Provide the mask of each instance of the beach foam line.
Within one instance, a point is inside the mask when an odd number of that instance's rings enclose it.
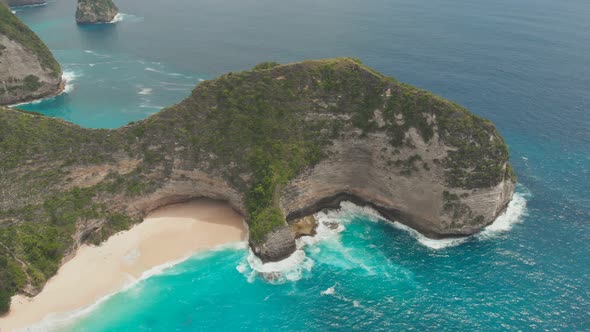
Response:
[[[116,295],[132,289],[137,286],[142,282],[153,277],[167,273],[172,268],[189,260],[200,256],[204,256],[208,253],[229,250],[242,250],[248,247],[247,241],[238,241],[219,245],[207,250],[200,251],[180,259],[168,262],[151,268],[143,272],[138,279],[128,274],[128,283],[124,285],[121,289],[103,296],[94,303],[90,305],[70,312],[55,314],[50,314],[41,321],[35,324],[16,330],[16,332],[48,332],[59,331],[64,328],[66,328],[77,320],[86,316],[91,313],[112,297]]]
[[[167,272],[173,274],[182,271],[169,269],[191,257],[207,257],[211,251],[234,249],[243,250],[247,245],[243,240],[247,230],[243,227],[243,218],[225,203],[206,199],[200,199],[190,202],[166,206],[152,212],[141,222],[129,230],[115,234],[99,246],[83,245],[72,259],[63,265],[55,276],[49,280],[43,291],[33,298],[17,295],[13,299],[12,311],[8,316],[0,318],[0,326],[11,331],[17,329],[28,331],[60,330],[61,327],[73,325],[72,321],[90,312],[113,295],[134,287],[142,281]],[[75,292],[71,292],[71,284],[84,280],[84,287]]]
[[[62,78],[66,83],[66,84],[62,93],[69,93],[73,91],[75,87],[74,82],[77,78],[81,76],[81,75],[76,72],[67,70],[62,73]]]
[[[8,105],[8,107],[16,107],[29,104],[38,104],[44,101],[54,99],[60,95],[69,93],[73,91],[75,87],[73,83],[80,75],[73,71],[64,71],[62,74],[62,80],[66,82],[64,89],[58,94],[54,96],[47,97],[38,99],[35,100]]]
[[[245,262],[240,263],[237,267],[238,271],[248,278],[248,282],[253,282],[257,276],[261,276],[269,282],[275,284],[280,284],[290,281],[300,280],[306,272],[310,272],[315,264],[314,260],[307,256],[304,250],[307,246],[312,247],[320,242],[340,240],[340,235],[346,228],[347,224],[360,217],[375,222],[384,222],[391,226],[406,232],[416,239],[419,244],[433,250],[437,250],[457,246],[473,238],[481,240],[493,238],[512,229],[513,225],[522,221],[522,217],[526,215],[526,197],[531,194],[523,190],[515,193],[505,212],[499,216],[494,223],[486,227],[478,234],[464,237],[445,239],[431,239],[414,229],[396,221],[392,222],[386,219],[373,208],[366,206],[359,206],[347,201],[341,202],[340,209],[319,211],[314,216],[318,223],[315,236],[303,236],[296,240],[297,250],[290,256],[284,260],[276,262],[263,263],[251,250]]]
[[[281,261],[264,263],[250,250],[245,262],[241,263],[235,268],[247,278],[248,282],[252,283],[258,276],[264,277],[265,280],[273,284],[282,284],[287,282],[300,280],[306,272],[310,272],[314,265],[314,261],[308,257],[302,249],[298,249],[287,258]]]
[[[444,239],[435,239],[429,238],[412,228],[401,223],[396,221],[392,223],[392,226],[403,231],[407,232],[416,239],[418,243],[430,249],[437,250],[457,246],[463,243],[469,239],[469,237],[463,237]]]
[[[503,214],[502,214],[490,225],[486,227],[479,233],[475,235],[476,238],[481,239],[487,239],[492,238],[509,231],[517,224],[523,222],[523,217],[528,215],[527,204],[527,199],[532,195],[526,191],[524,192],[519,192],[515,193],[513,198],[507,207]]]
[[[70,312],[55,314],[50,314],[40,322],[17,330],[19,332],[46,332],[59,331],[75,321],[91,313],[106,301],[115,295],[129,290],[138,285],[140,282],[150,278],[164,273],[169,269],[191,258],[193,256],[189,256],[179,260],[168,262],[150,269],[142,273],[141,278],[134,278],[133,276],[129,275],[128,283],[123,286],[120,290],[110,293],[102,297],[94,303],[90,305]]]

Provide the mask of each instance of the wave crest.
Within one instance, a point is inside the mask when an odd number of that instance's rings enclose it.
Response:
[[[64,80],[66,84],[64,88],[63,93],[69,93],[73,91],[75,87],[74,83],[73,82],[81,75],[73,71],[69,71],[67,70],[63,72],[62,76],[62,80]]]
[[[321,249],[315,245],[321,242],[340,241],[340,233],[345,230],[347,224],[360,217],[375,222],[386,222],[396,228],[407,232],[422,245],[434,250],[442,249],[459,245],[470,239],[487,239],[512,229],[513,225],[522,221],[522,217],[526,215],[526,198],[529,194],[525,192],[517,192],[504,213],[498,217],[494,223],[486,227],[478,235],[447,239],[432,239],[405,225],[395,221],[391,222],[384,218],[375,210],[369,207],[362,207],[346,201],[340,204],[340,209],[334,210],[327,210],[319,212],[314,215],[317,222],[316,236],[304,236],[296,240],[297,250],[288,258],[279,262],[263,263],[251,250],[245,261],[237,265],[237,270],[248,278],[248,282],[253,282],[256,277],[261,277],[271,283],[280,284],[289,281],[296,281],[304,277],[306,273],[311,271],[315,263],[313,259],[307,256],[304,248],[308,247],[313,254]],[[345,246],[334,246],[345,251]],[[325,294],[330,294],[333,290],[328,289]]]

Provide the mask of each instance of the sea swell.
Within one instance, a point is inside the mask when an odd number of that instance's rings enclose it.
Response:
[[[34,104],[38,104],[44,101],[48,100],[52,100],[61,95],[70,93],[74,90],[75,86],[73,82],[80,76],[77,72],[71,71],[66,69],[62,74],[62,81],[66,83],[63,89],[59,94],[52,96],[38,99],[30,101],[9,105],[9,107],[16,107],[24,105]]]
[[[343,268],[359,267],[364,269],[369,275],[380,272],[363,260],[364,252],[356,253],[343,245],[341,239],[341,233],[345,231],[348,224],[359,218],[373,222],[381,222],[408,233],[421,245],[431,250],[439,250],[460,245],[469,240],[485,240],[492,239],[512,229],[514,225],[522,221],[523,216],[527,214],[526,199],[531,194],[520,186],[504,213],[499,216],[494,223],[484,228],[480,233],[470,236],[447,239],[432,239],[397,221],[392,222],[384,218],[375,210],[369,207],[362,207],[346,201],[340,204],[340,209],[334,210],[326,210],[319,212],[314,215],[317,222],[316,235],[302,237],[296,240],[297,250],[288,258],[279,262],[263,263],[251,250],[245,260],[238,265],[237,270],[245,276],[249,282],[253,282],[257,276],[273,284],[280,284],[291,281],[297,281],[309,274],[316,263],[308,253],[314,254],[320,251],[319,244],[330,243],[330,249],[339,252],[341,257],[332,261]]]
[[[96,310],[104,303],[114,296],[132,289],[137,286],[142,282],[150,278],[166,273],[170,273],[172,268],[190,259],[201,256],[205,257],[208,253],[226,250],[244,250],[248,245],[244,240],[239,242],[232,242],[225,244],[216,246],[208,250],[202,251],[178,260],[168,262],[154,267],[143,272],[139,278],[128,275],[127,283],[118,291],[105,295],[92,304],[82,308],[68,312],[51,314],[47,316],[41,321],[37,323],[18,330],[15,332],[44,332],[67,331],[70,326],[78,320],[90,314]]]

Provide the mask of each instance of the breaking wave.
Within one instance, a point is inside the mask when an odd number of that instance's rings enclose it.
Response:
[[[119,13],[113,18],[113,20],[109,22],[108,23],[108,24],[112,24],[124,21],[135,22],[139,22],[143,21],[143,17],[139,17],[131,14]]]
[[[246,260],[237,265],[237,270],[245,276],[252,283],[256,277],[260,277],[271,283],[276,284],[299,280],[312,270],[315,264],[314,260],[307,255],[304,249],[307,247],[312,254],[321,250],[316,244],[323,243],[331,243],[331,249],[342,252],[343,260],[338,264],[344,264],[346,268],[359,267],[365,269],[369,274],[373,274],[380,263],[374,266],[370,266],[347,250],[340,240],[340,234],[346,229],[346,225],[358,217],[375,222],[385,222],[400,230],[407,232],[416,239],[418,243],[433,250],[438,250],[459,245],[470,239],[487,239],[512,229],[513,225],[522,221],[522,217],[526,215],[526,197],[530,194],[517,191],[503,214],[498,217],[494,223],[486,227],[478,235],[447,239],[432,239],[405,225],[398,222],[391,222],[384,218],[375,210],[369,207],[362,207],[349,202],[342,202],[338,210],[327,210],[319,212],[314,215],[317,222],[316,236],[304,236],[296,240],[297,250],[288,258],[279,262],[263,263],[251,250]],[[334,286],[322,292],[322,295],[334,295]]]
[[[88,306],[79,309],[64,313],[58,313],[50,314],[40,322],[17,330],[17,332],[46,332],[61,331],[65,329],[78,319],[90,314],[106,301],[115,295],[131,289],[136,286],[141,282],[152,277],[168,272],[171,268],[192,258],[201,255],[207,255],[208,252],[227,250],[242,250],[247,247],[247,243],[243,241],[238,242],[232,242],[214,247],[208,250],[200,252],[195,255],[190,255],[184,258],[177,260],[168,262],[154,267],[146,271],[138,278],[128,275],[127,283],[119,290],[104,296],[94,303]]]
[[[142,88],[140,87],[141,90],[137,93],[140,95],[148,95],[152,94],[153,90],[152,88]]]
[[[73,83],[80,75],[77,73],[73,71],[67,71],[67,70],[63,72],[62,77],[66,84],[64,88],[63,93],[69,93],[73,91],[75,87],[74,83]]]

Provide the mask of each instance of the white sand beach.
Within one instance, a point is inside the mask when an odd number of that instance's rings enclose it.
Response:
[[[116,292],[135,280],[141,277],[143,273],[157,266],[189,257],[197,252],[213,248],[220,245],[244,240],[247,233],[242,217],[226,203],[205,199],[200,199],[191,202],[167,206],[152,212],[145,220],[128,231],[118,233],[99,246],[81,246],[75,256],[60,268],[57,275],[50,279],[41,293],[32,298],[20,295],[13,296],[11,310],[7,316],[0,318],[0,332],[19,330],[41,321],[49,315],[66,313],[92,305],[104,296]]]

